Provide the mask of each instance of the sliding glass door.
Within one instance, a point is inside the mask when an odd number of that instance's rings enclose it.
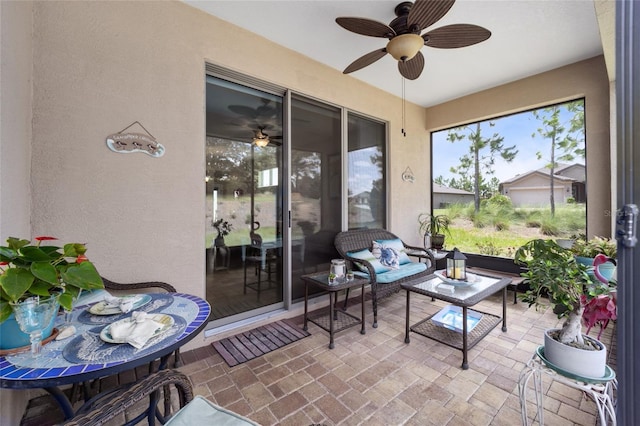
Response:
[[[343,229],[386,226],[386,124],[326,103],[297,94],[289,94],[285,89],[207,64],[206,95],[205,197],[206,297],[212,308],[212,319],[214,328],[279,309],[287,308],[303,299],[305,290],[301,275],[312,272],[328,270],[331,260],[339,257],[334,245],[334,236]],[[310,288],[311,297],[321,291]]]
[[[207,299],[212,307],[212,320],[231,318],[235,321],[243,317],[283,306],[283,197],[283,96],[249,87],[222,79],[209,76],[207,80],[206,159],[206,195]]]

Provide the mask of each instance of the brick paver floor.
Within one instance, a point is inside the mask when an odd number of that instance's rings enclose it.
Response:
[[[511,425],[521,424],[517,382],[520,371],[542,341],[544,330],[561,324],[550,308],[538,311],[524,304],[508,302],[508,332],[502,332],[499,325],[469,352],[470,369],[461,370],[462,352],[412,332],[410,345],[404,343],[405,317],[405,293],[401,292],[379,303],[379,328],[371,328],[371,302],[367,301],[367,331],[363,336],[356,327],[336,334],[335,350],[328,349],[328,334],[313,324],[308,324],[311,336],[231,369],[210,345],[184,354],[187,364],[180,368],[193,380],[195,392],[218,404],[248,417],[262,425],[365,425],[369,426],[412,425]],[[552,381],[543,374],[543,386],[545,390],[545,422],[550,425],[596,425],[596,408],[594,403],[579,391]],[[414,295],[411,308],[411,321],[415,322],[441,309],[446,303]],[[495,295],[475,306],[480,310],[501,315],[501,296]],[[603,341],[609,345],[614,326],[605,330]],[[533,392],[529,392],[529,416],[534,415]],[[303,318],[297,317],[293,321],[301,327]],[[352,305],[349,310],[359,312],[359,305]]]

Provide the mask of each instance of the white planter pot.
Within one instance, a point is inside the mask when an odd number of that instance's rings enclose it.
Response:
[[[586,350],[580,349],[561,343],[549,336],[550,332],[557,331],[557,329],[550,329],[545,331],[544,340],[544,355],[547,360],[556,366],[568,372],[585,377],[603,377],[606,373],[606,359],[607,353],[605,345],[599,341],[586,335],[582,335],[585,340],[589,340],[596,343],[602,350]]]

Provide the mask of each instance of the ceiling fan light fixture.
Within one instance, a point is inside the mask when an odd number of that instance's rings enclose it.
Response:
[[[257,146],[262,148],[263,147],[267,146],[269,142],[269,138],[267,137],[262,138],[258,137],[254,137],[253,140],[254,144]]]
[[[419,34],[402,34],[391,39],[386,46],[386,51],[396,60],[405,62],[413,58],[420,50],[424,44],[424,40]]]

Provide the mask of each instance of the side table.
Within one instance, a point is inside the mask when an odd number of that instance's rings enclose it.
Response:
[[[589,378],[581,377],[547,365],[543,359],[543,346],[540,346],[521,372],[519,377],[518,384],[522,421],[523,425],[528,426],[529,424],[527,416],[526,395],[529,380],[533,378],[537,410],[538,424],[542,426],[544,422],[543,414],[544,410],[543,403],[542,372],[553,379],[568,386],[582,391],[593,399],[597,407],[600,425],[616,425],[616,413],[615,408],[616,400],[617,382],[614,371],[607,366],[607,374],[601,378]]]
[[[304,316],[304,326],[303,328],[306,332],[308,322],[312,322],[324,330],[329,332],[330,338],[329,348],[334,349],[334,334],[361,323],[361,334],[365,334],[365,285],[369,283],[368,279],[361,278],[356,276],[353,280],[339,283],[328,284],[328,272],[320,272],[300,276],[305,283]],[[346,312],[336,309],[338,291],[347,289],[361,286],[361,317],[359,318]],[[308,288],[309,284],[314,285],[329,293],[329,310],[320,310],[309,315],[308,312]]]

